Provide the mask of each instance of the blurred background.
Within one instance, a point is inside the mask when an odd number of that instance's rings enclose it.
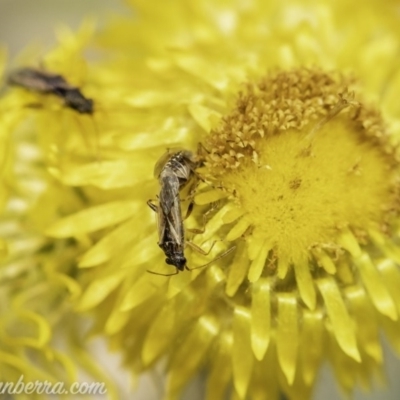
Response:
[[[95,17],[100,27],[104,24],[111,15],[124,13],[127,9],[122,0],[0,0],[0,45],[8,47],[10,58],[14,57],[24,48],[37,44],[42,48],[50,48],[55,42],[54,29],[60,22],[76,29],[85,17]],[[137,388],[132,395],[129,375],[120,368],[120,360],[118,356],[109,354],[105,343],[99,339],[92,343],[93,356],[98,360],[115,380],[122,391],[122,399],[141,400],[162,400],[163,380],[161,371],[146,375],[139,380]],[[356,391],[354,400],[398,400],[400,396],[400,360],[393,354],[386,344],[385,346],[386,372],[389,390],[383,387],[377,387],[372,394]],[[334,381],[329,366],[325,365],[321,371],[313,400],[338,400],[342,398]],[[195,381],[182,396],[182,400],[204,400],[201,378]],[[106,398],[102,395],[98,400]]]
[[[10,55],[14,56],[28,45],[36,44],[50,46],[55,43],[54,32],[54,28],[61,22],[73,28],[78,28],[82,20],[86,17],[95,17],[101,27],[110,15],[115,14],[122,13],[127,10],[122,1],[116,0],[70,0],[66,1],[60,0],[0,0],[0,39],[2,43],[7,45],[10,51]]]

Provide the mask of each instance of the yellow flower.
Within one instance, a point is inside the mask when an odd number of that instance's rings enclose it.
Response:
[[[220,399],[232,384],[235,399],[277,399],[282,391],[291,399],[309,399],[321,363],[328,359],[343,390],[349,392],[358,384],[369,387],[372,376],[380,371],[383,359],[378,333],[382,327],[395,349],[400,352],[400,284],[398,236],[399,218],[399,157],[397,149],[400,130],[398,94],[400,87],[397,23],[392,2],[384,7],[372,0],[361,8],[345,2],[292,2],[184,0],[160,3],[132,0],[135,14],[112,21],[98,39],[105,59],[89,66],[81,90],[95,100],[96,112],[92,119],[62,108],[63,126],[47,111],[40,120],[39,133],[48,129],[55,135],[37,142],[44,153],[45,171],[60,184],[65,197],[46,191],[70,215],[53,214],[51,223],[40,227],[42,234],[64,243],[71,238],[80,244],[76,279],[85,289],[74,309],[78,314],[90,311],[96,320],[92,332],[108,335],[112,348],[122,353],[132,374],[140,373],[166,358],[168,375],[167,399],[175,399],[189,380],[204,367],[207,372],[207,399]],[[193,213],[184,223],[188,240],[206,251],[215,244],[207,256],[188,246],[185,251],[190,270],[168,278],[146,272],[171,273],[174,267],[165,266],[164,255],[157,245],[156,215],[145,204],[160,191],[152,169],[166,149],[179,146],[195,152],[200,141],[199,155],[205,164],[196,171],[201,179],[195,191]],[[55,70],[68,74],[66,48],[60,47],[60,67],[49,58]],[[56,98],[42,96],[47,108],[58,104]],[[186,210],[190,196],[182,192],[183,205]],[[189,228],[204,229],[204,233],[192,234]],[[49,203],[38,204],[36,215]],[[77,77],[71,68],[71,79],[77,84]],[[233,247],[228,256],[217,257]],[[82,201],[71,203],[74,194]],[[195,268],[216,259],[210,266]]]
[[[34,93],[9,89],[0,100],[1,122],[0,134],[1,148],[1,197],[0,238],[1,242],[0,285],[1,289],[0,320],[0,380],[4,385],[17,382],[22,378],[24,382],[63,382],[67,385],[77,381],[79,368],[84,368],[99,380],[107,383],[109,395],[113,398],[117,397],[112,383],[98,368],[83,345],[84,327],[86,322],[72,312],[74,301],[81,295],[81,288],[76,279],[77,273],[76,260],[84,247],[84,239],[55,240],[44,236],[44,231],[49,224],[65,215],[71,214],[84,207],[85,201],[79,189],[63,186],[48,173],[57,152],[58,134],[63,132],[56,128],[57,106],[44,96],[40,98]],[[65,32],[58,49],[47,57],[52,60],[60,51],[65,58],[73,57],[67,48],[72,47],[78,52],[77,44],[82,43],[82,34],[89,29],[84,26],[80,35]],[[18,398],[27,398],[21,393]],[[8,390],[3,385],[1,390]],[[50,129],[44,132],[43,127]]]

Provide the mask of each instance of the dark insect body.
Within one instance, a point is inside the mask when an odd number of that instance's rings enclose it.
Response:
[[[189,245],[195,250],[204,255],[208,255],[216,242],[215,240],[207,253],[192,242],[185,242],[185,234],[181,209],[180,191],[191,181],[195,182],[198,177],[195,171],[202,164],[192,152],[185,150],[181,150],[173,152],[168,151],[156,164],[154,174],[158,178],[160,185],[159,204],[158,206],[148,201],[150,208],[157,213],[158,221],[159,247],[163,250],[166,257],[165,263],[176,267],[176,272],[169,274],[162,274],[157,272],[147,271],[153,274],[168,276],[177,274],[185,269],[190,271],[194,269],[202,268],[207,266],[234,250],[234,246],[224,252],[206,264],[193,268],[188,268],[184,252],[185,243]],[[190,203],[188,210],[189,214],[194,203]]]
[[[93,114],[94,110],[94,104],[93,100],[85,97],[80,90],[80,89],[71,85],[60,75],[34,69],[34,68],[25,67],[16,70],[10,73],[8,77],[8,83],[11,85],[19,86],[29,90],[45,94],[52,94],[62,99],[66,106],[82,114]]]
[[[189,151],[183,150],[172,153],[168,152],[160,159],[155,168],[155,174],[160,183],[159,205],[158,206],[149,201],[148,204],[158,215],[158,228],[159,240],[158,245],[165,253],[167,265],[174,265],[177,269],[176,273],[187,268],[184,254],[185,238],[181,208],[180,191],[193,178],[195,169],[198,165],[193,154]]]

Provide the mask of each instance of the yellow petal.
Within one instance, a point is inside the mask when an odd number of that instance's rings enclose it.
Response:
[[[114,335],[118,332],[127,324],[131,317],[130,313],[128,312],[119,311],[117,308],[114,308],[111,314],[107,320],[105,326],[105,333],[110,336]]]
[[[310,386],[314,383],[318,370],[320,364],[324,353],[323,343],[324,328],[324,315],[319,311],[315,311],[303,310],[302,327],[300,341],[300,351],[301,369],[305,383]]]
[[[277,294],[278,304],[277,329],[276,336],[276,340],[278,360],[280,365],[289,385],[292,385],[294,381],[296,370],[297,355],[299,342],[298,315],[297,300],[294,294],[279,293]]]
[[[211,129],[211,123],[212,117],[216,117],[219,118],[220,114],[213,110],[209,108],[199,104],[191,104],[187,107],[190,113],[194,119],[205,131],[205,132],[209,133]]]
[[[266,261],[268,255],[270,250],[272,249],[272,245],[267,241],[269,240],[265,240],[258,255],[252,262],[250,266],[249,275],[248,273],[248,278],[250,282],[256,282],[259,278],[263,272]]]
[[[212,362],[212,367],[207,380],[206,399],[207,400],[223,399],[226,391],[226,389],[232,378],[231,355],[231,350],[233,343],[233,336],[231,332],[224,331],[219,337],[217,350],[213,353]]]
[[[237,239],[244,234],[249,227],[251,223],[245,218],[241,218],[238,223],[236,223],[232,229],[229,232],[226,237],[226,240],[231,241],[233,241]]]
[[[308,263],[306,259],[303,263],[299,261],[294,264],[294,268],[296,279],[297,284],[300,294],[301,298],[308,307],[312,310],[316,307],[316,292],[313,279],[311,273],[310,269],[310,265]]]
[[[59,238],[62,238],[81,235],[81,234],[96,231],[105,227],[116,224],[136,214],[142,205],[135,201],[116,201],[97,206],[95,206],[64,218],[57,221],[46,230],[46,235]]]
[[[178,66],[186,72],[196,77],[201,79],[213,87],[218,90],[223,90],[227,87],[228,83],[228,79],[225,73],[220,70],[214,66],[212,67],[205,62],[204,58],[197,57],[184,54],[177,54],[174,60],[177,66]]]
[[[157,158],[153,153],[149,152],[151,154],[145,153],[146,155],[141,154],[134,158],[136,159],[111,161],[104,161],[76,166],[71,166],[63,172],[51,168],[50,172],[61,180],[65,185],[74,186],[81,186],[92,185],[104,189],[113,189],[133,186],[153,179],[153,172],[151,168],[144,169],[142,165],[152,165]],[[134,173],[131,171],[140,171],[140,173]]]
[[[251,347],[250,339],[251,335],[250,327],[251,321],[251,316],[249,311],[244,307],[237,306],[234,311],[233,328],[233,332],[234,342],[232,350],[232,362],[233,370],[234,386],[241,399],[245,398],[252,374],[254,359]]]
[[[317,284],[324,301],[328,316],[332,325],[333,332],[339,345],[345,353],[360,363],[361,359],[357,346],[357,342],[355,332],[354,323],[349,315],[339,289],[335,281],[331,278],[327,278],[318,280]]]
[[[360,348],[374,359],[378,364],[382,364],[383,360],[382,349],[380,343],[376,314],[372,304],[362,287],[351,287],[345,290],[345,294],[348,301],[349,307],[356,322],[358,342],[360,343]]]
[[[393,320],[397,320],[398,316],[396,307],[393,300],[388,291],[379,272],[371,260],[367,253],[363,253],[359,258],[354,261],[358,268],[362,280],[373,303],[379,312],[387,316]]]
[[[198,205],[204,205],[212,203],[227,197],[229,196],[229,193],[225,191],[214,189],[206,192],[195,195],[195,203]]]
[[[167,396],[170,396],[179,391],[200,367],[203,359],[214,338],[219,334],[219,325],[216,319],[207,315],[202,315],[196,322],[191,331],[183,340],[175,350],[174,356],[171,363],[170,369],[170,373],[167,386]]]
[[[392,261],[388,259],[386,259],[376,264],[379,271],[383,281],[395,303],[396,304],[398,313],[400,313],[400,290],[399,292],[400,284],[400,272],[397,264]]]
[[[52,336],[52,330],[48,322],[45,318],[40,315],[28,310],[24,310],[19,313],[21,317],[29,320],[34,323],[37,327],[37,342],[38,346],[43,346],[49,342]]]
[[[70,296],[69,300],[72,301],[78,298],[80,295],[82,291],[80,286],[75,279],[72,278],[66,275],[64,275],[60,273],[52,273],[51,276],[51,281],[55,283],[59,283],[64,287],[67,289],[70,294]]]
[[[280,254],[278,258],[278,263],[277,274],[279,278],[280,279],[284,279],[289,269],[290,262],[289,261],[285,256],[285,254]]]
[[[228,277],[226,285],[226,294],[230,297],[234,295],[241,284],[245,278],[247,274],[248,266],[249,260],[248,262],[247,252],[243,244],[239,244],[236,249],[234,258],[229,267],[228,273]]]
[[[357,240],[351,231],[347,230],[340,235],[338,239],[338,243],[345,249],[350,252],[350,254],[354,257],[359,257],[361,254],[361,249]]]
[[[318,261],[324,269],[324,270],[330,274],[335,274],[336,272],[336,267],[334,263],[327,253],[322,250],[321,250],[317,253],[315,253],[315,257],[316,257]]]
[[[84,292],[76,308],[79,311],[85,311],[89,309],[94,307],[104,300],[124,279],[126,274],[126,269],[118,272],[109,273],[110,275],[97,279],[88,286]]]
[[[126,294],[124,298],[121,303],[120,308],[121,311],[127,311],[133,308],[139,304],[143,302],[148,298],[152,296],[158,289],[153,283],[148,274],[143,274],[135,283]]]
[[[147,334],[142,350],[142,358],[145,365],[151,364],[154,360],[158,358],[170,344],[174,333],[175,321],[175,306],[174,302],[168,302],[160,311],[153,321]]]
[[[223,217],[222,219],[225,225],[233,222],[243,215],[243,210],[235,207],[235,208],[230,209]]]
[[[111,232],[105,236],[85,253],[80,260],[79,266],[84,268],[98,265],[110,259],[113,255],[117,254],[124,249],[125,246],[132,242],[132,232],[135,232],[135,228],[138,224],[138,219],[132,218],[119,226]]]
[[[263,278],[253,284],[252,293],[251,318],[251,343],[254,354],[257,360],[262,360],[267,350],[270,341],[271,327],[270,293],[271,289],[269,280],[264,278]]]

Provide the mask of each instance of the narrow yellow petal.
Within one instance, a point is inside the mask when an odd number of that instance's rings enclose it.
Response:
[[[137,218],[132,218],[119,226],[100,240],[87,251],[81,258],[79,262],[79,267],[84,268],[96,266],[110,259],[114,255],[119,253],[126,246],[130,243],[132,243],[132,232],[135,232],[138,222]]]
[[[327,273],[332,274],[332,275],[336,273],[336,268],[335,264],[332,260],[331,257],[329,257],[327,253],[322,250],[318,251],[320,252],[314,254],[318,261]]]
[[[177,275],[172,277],[172,279],[169,279],[168,284],[167,298],[170,299],[174,297],[190,284],[196,273],[198,274],[204,272],[200,269],[194,271],[190,274],[179,274]],[[168,272],[171,273],[171,271]]]
[[[374,359],[378,364],[382,364],[383,360],[382,349],[381,347],[377,322],[376,313],[370,300],[362,287],[350,287],[344,292],[348,301],[350,310],[356,323],[358,341],[361,349]]]
[[[57,221],[46,230],[46,235],[59,238],[62,238],[81,235],[81,234],[95,231],[120,222],[136,214],[141,207],[140,203],[133,201],[116,201],[105,204],[99,206],[95,206],[64,218]]]
[[[205,106],[198,104],[190,104],[188,107],[189,112],[194,119],[199,125],[201,127],[208,133],[210,132],[212,125],[212,117],[220,118],[220,114],[213,110]]]
[[[226,294],[230,297],[234,295],[245,278],[247,274],[248,266],[249,262],[246,249],[243,244],[239,244],[237,247],[234,258],[232,262],[229,267],[228,273],[228,277],[226,285]]]
[[[229,193],[225,191],[214,189],[213,189],[206,192],[195,195],[195,203],[198,205],[204,205],[212,203],[227,197],[229,196]]]
[[[114,189],[132,186],[139,184],[145,181],[149,181],[153,179],[153,172],[151,168],[143,169],[143,165],[152,165],[157,156],[150,152],[141,154],[133,159],[128,160],[106,161],[96,162],[88,164],[76,166],[70,166],[68,169],[60,171],[52,169],[50,172],[61,180],[65,184],[71,186],[79,186],[92,185],[104,189]],[[141,171],[140,175],[131,172],[133,171]],[[146,154],[145,158],[143,154]]]
[[[7,352],[0,350],[0,358],[2,363],[12,366],[14,368],[25,376],[27,380],[33,380],[38,379],[43,380],[47,380],[50,382],[54,382],[54,377],[49,373],[45,371],[35,368],[32,364],[28,364],[24,359],[16,355],[13,355]]]
[[[63,367],[67,374],[68,378],[70,382],[73,382],[78,380],[78,373],[76,364],[72,361],[70,357],[63,351],[54,351],[54,357],[55,361],[60,363]]]
[[[51,281],[55,283],[59,283],[62,287],[67,289],[70,295],[69,300],[72,301],[76,299],[80,296],[82,291],[80,286],[75,279],[74,279],[69,276],[59,273],[51,273]]]
[[[392,243],[386,240],[384,236],[379,232],[375,230],[371,230],[370,229],[369,234],[373,241],[386,257],[396,262],[396,263],[400,263],[400,251],[397,245],[395,245]]]
[[[278,263],[277,274],[279,278],[280,279],[284,279],[289,269],[289,264],[290,266],[289,260],[283,255],[279,255],[278,259]]]
[[[0,259],[1,259],[7,256],[8,252],[8,247],[6,241],[0,239]]]
[[[364,252],[355,262],[358,268],[362,280],[373,303],[377,310],[393,320],[397,320],[398,316],[396,306],[385,285],[379,272],[371,260],[368,254]]]
[[[278,304],[277,328],[276,339],[278,361],[287,380],[289,385],[293,384],[295,376],[299,339],[298,317],[297,300],[294,294],[279,293],[277,294]]]
[[[175,60],[176,65],[186,72],[196,77],[201,79],[205,82],[210,85],[214,88],[218,90],[223,90],[227,87],[228,83],[228,79],[225,73],[218,69],[219,68],[214,68],[207,64],[204,59],[196,56],[189,55],[183,54],[182,55],[176,54],[174,62]]]
[[[179,391],[200,367],[203,359],[214,338],[219,334],[219,324],[215,318],[207,315],[204,315],[197,320],[190,333],[185,337],[176,350],[170,366],[170,373],[167,386],[167,396],[169,397]]]
[[[400,313],[400,272],[397,264],[392,261],[388,259],[386,259],[376,264],[384,283],[389,291],[390,294],[394,301],[397,308],[398,313]]]
[[[248,278],[250,282],[255,282],[258,280],[262,273],[264,269],[265,263],[270,250],[272,249],[272,245],[266,240],[262,246],[260,251],[258,255],[252,262],[250,266],[249,275],[248,273]]]
[[[253,234],[248,237],[246,241],[248,245],[248,249],[249,260],[253,261],[258,256],[262,249],[264,245],[265,241],[265,237],[261,236],[256,236]]]
[[[357,342],[354,325],[343,300],[339,289],[335,281],[331,278],[318,279],[317,284],[324,301],[328,316],[332,325],[333,332],[339,345],[345,353],[360,363],[361,359],[357,346]]]
[[[230,209],[223,217],[222,219],[225,225],[233,222],[235,221],[243,215],[243,210],[240,208],[235,208],[237,207]]]
[[[133,308],[139,304],[143,302],[154,294],[158,289],[150,278],[146,272],[135,282],[126,294],[124,298],[121,303],[120,308],[121,311],[127,311]]]
[[[250,226],[250,222],[245,218],[241,218],[234,226],[229,232],[226,237],[227,242],[228,241],[233,241],[237,239],[244,234],[249,227]]]
[[[233,328],[234,344],[232,350],[232,362],[233,370],[234,386],[240,398],[244,400],[252,374],[254,359],[254,357],[251,349],[250,334],[251,315],[247,308],[238,306],[234,309]]]
[[[122,270],[95,280],[87,287],[82,296],[76,308],[76,309],[80,311],[84,311],[90,309],[94,307],[104,300],[124,279],[126,274],[126,270]]]
[[[312,276],[311,275],[310,266],[306,259],[304,262],[297,262],[294,264],[294,268],[296,280],[301,298],[308,307],[312,310],[316,307],[316,292]]]
[[[326,350],[328,353],[328,357],[335,375],[336,380],[338,381],[340,386],[344,392],[349,398],[357,381],[357,369],[358,364],[351,358],[344,354],[339,344],[336,339],[333,335],[329,335]]]
[[[268,279],[262,278],[253,284],[252,293],[251,316],[251,343],[254,354],[257,360],[262,360],[268,348],[271,332],[271,322],[270,295],[271,287]]]
[[[171,94],[164,91],[154,90],[137,90],[130,95],[125,98],[126,103],[134,107],[139,109],[144,108],[144,109],[159,106],[168,105],[172,103],[176,100]]]
[[[382,315],[379,317],[380,325],[385,333],[390,343],[393,347],[396,352],[399,357],[400,355],[400,334],[399,336],[400,328],[400,320],[394,321]]]
[[[266,400],[279,399],[282,393],[281,388],[282,383],[279,377],[279,371],[277,358],[275,341],[272,337],[264,358],[260,361],[256,360],[253,369],[253,376],[250,385],[251,399],[258,400]]]
[[[324,352],[323,344],[324,326],[324,316],[322,312],[316,311],[303,310],[302,327],[300,343],[300,353],[301,369],[305,383],[311,387],[314,382],[318,371],[318,367],[321,362]]]
[[[174,302],[169,302],[163,307],[153,321],[149,330],[147,333],[145,341],[142,350],[142,360],[145,365],[149,365],[162,354],[165,349],[170,345],[174,333],[175,315]]]
[[[131,316],[129,312],[126,312],[120,311],[116,308],[114,308],[111,314],[107,320],[105,326],[105,333],[110,336],[115,334],[121,330],[127,323],[130,320]]]
[[[343,232],[342,232],[338,239],[338,243],[345,249],[350,252],[350,254],[354,257],[359,257],[361,254],[361,249],[357,240],[351,231],[347,230]]]
[[[25,319],[34,324],[37,328],[37,334],[35,340],[37,346],[42,347],[50,341],[52,334],[52,330],[48,322],[45,318],[38,314],[31,311],[25,310],[21,310],[18,314],[21,318]]]
[[[221,222],[224,216],[233,208],[231,204],[229,203],[225,205],[207,222],[205,229],[205,232],[202,234],[196,235],[196,240],[198,237],[200,242],[209,240],[214,237],[217,231],[221,228],[222,224]]]
[[[207,400],[223,399],[227,388],[232,378],[231,355],[231,351],[233,343],[233,337],[232,332],[225,331],[220,334],[218,346],[213,354],[212,361],[212,367],[207,380],[206,399]]]

